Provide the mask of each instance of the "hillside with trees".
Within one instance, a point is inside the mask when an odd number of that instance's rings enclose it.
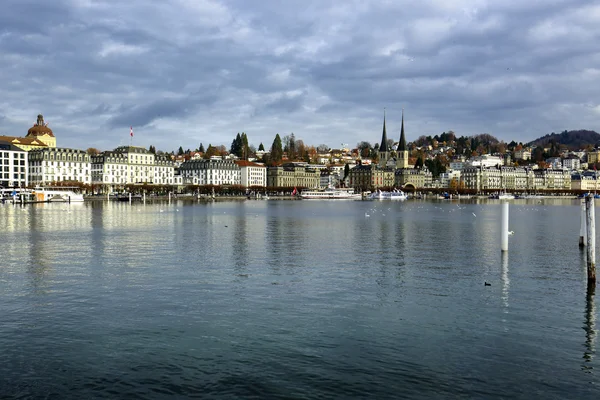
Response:
[[[594,131],[586,130],[576,130],[568,131],[566,130],[560,133],[554,133],[548,134],[533,141],[527,144],[533,146],[547,147],[552,143],[564,146],[571,150],[585,149],[591,146],[593,147],[600,143],[600,134]]]

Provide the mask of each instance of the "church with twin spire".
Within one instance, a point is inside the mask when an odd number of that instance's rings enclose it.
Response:
[[[372,163],[369,165],[359,165],[350,170],[348,185],[358,190],[362,191],[383,188],[394,188],[414,189],[424,187],[432,182],[432,173],[425,168],[415,168],[409,165],[409,153],[406,140],[404,122],[404,109],[402,109],[400,137],[395,152],[388,140],[386,122],[385,108],[384,110],[383,129],[378,154],[379,159],[377,163]]]
[[[395,166],[396,169],[409,168],[408,157],[408,152],[404,129],[404,110],[402,110],[401,132],[399,141],[396,149]],[[392,155],[392,150],[387,138],[385,109],[384,111],[383,131],[379,149],[379,167],[384,168],[389,166],[388,161],[393,160]]]

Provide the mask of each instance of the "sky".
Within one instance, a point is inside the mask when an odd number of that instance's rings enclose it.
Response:
[[[269,148],[278,132],[282,138],[292,133],[306,145],[355,146],[363,140],[376,144],[381,140],[383,114],[385,108],[388,138],[399,140],[401,115],[404,108],[406,138],[409,142],[423,135],[435,135],[452,129],[459,137],[487,133],[505,141],[526,142],[552,132],[575,129],[600,130],[600,2],[576,0],[418,0],[316,0],[165,0],[159,1],[123,0],[3,0],[0,16],[0,135],[24,136],[40,112],[53,130],[59,147],[107,150],[130,143],[130,126],[134,132],[132,144],[167,151],[213,145],[230,146],[237,133],[245,132],[251,145]]]

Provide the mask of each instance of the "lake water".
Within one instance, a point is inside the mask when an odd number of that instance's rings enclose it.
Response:
[[[0,209],[0,397],[16,398],[320,398],[481,398],[600,399],[600,364],[596,356],[597,310],[593,293],[587,291],[584,253],[578,247],[580,206],[578,200],[514,200],[510,207],[509,255],[500,254],[500,203],[496,201],[420,201],[392,202],[342,201],[239,201],[204,203],[138,204],[95,202],[79,204],[2,205]]]

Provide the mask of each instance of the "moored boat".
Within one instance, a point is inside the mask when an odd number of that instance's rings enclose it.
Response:
[[[39,187],[32,190],[34,201],[39,202],[83,202],[84,198],[83,194],[79,193],[69,189]]]
[[[367,199],[372,200],[406,200],[408,196],[401,190],[395,189],[391,191],[384,191],[378,190],[368,195]]]
[[[362,197],[360,193],[355,193],[353,188],[337,188],[329,187],[323,190],[305,190],[301,192],[300,197],[302,199],[336,199],[357,200],[361,200]]]

